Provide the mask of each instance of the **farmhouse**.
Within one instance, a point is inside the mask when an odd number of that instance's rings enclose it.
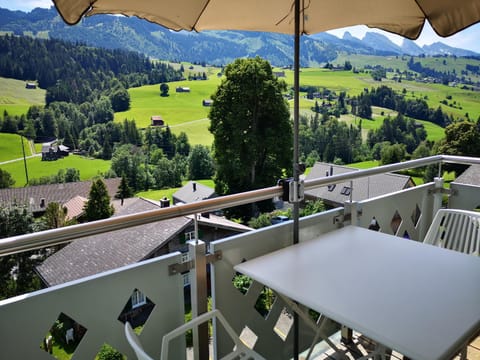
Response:
[[[190,92],[190,88],[188,87],[177,87],[176,90],[177,93],[188,93]]]
[[[305,191],[305,198],[312,200],[321,200],[328,206],[334,207],[343,206],[350,198],[354,201],[360,201],[416,186],[413,180],[408,176],[391,173],[387,173],[356,179],[351,182],[344,182],[336,184]],[[319,162],[317,162],[306,177],[307,180],[346,173],[360,170],[355,168]]]
[[[61,145],[58,144],[58,140],[53,140],[55,141],[43,143],[42,146],[42,161],[54,161],[58,159],[69,155],[69,149],[67,146]]]
[[[36,83],[31,82],[27,82],[25,88],[28,89],[36,89],[37,87]]]
[[[202,200],[212,198],[216,196],[214,189],[196,182],[190,181],[180,189],[172,195],[173,200],[173,204],[185,203],[184,204]]]
[[[164,126],[165,124],[163,118],[159,115],[153,115],[155,116],[151,116],[151,126]]]
[[[208,99],[204,99],[203,101],[202,99],[202,104],[204,107],[208,107],[212,106],[213,102],[213,100]]]

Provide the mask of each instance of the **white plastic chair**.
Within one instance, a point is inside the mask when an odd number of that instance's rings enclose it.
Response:
[[[125,324],[125,333],[127,340],[134,351],[136,356],[137,356],[138,360],[154,360],[149,355],[145,353],[141,344],[136,334],[133,330],[128,320]]]
[[[235,344],[233,351],[220,359],[221,360],[238,360],[242,359],[265,360],[262,356],[246,346],[238,336],[230,325],[218,309],[216,309],[203,314],[180,326],[163,337],[162,342],[161,360],[168,360],[168,350],[169,342],[174,338],[185,333],[188,330],[192,329],[202,323],[214,318],[218,320]]]
[[[472,255],[480,256],[480,212],[451,209],[441,209],[438,210],[430,227],[424,239],[424,243],[441,247]]]

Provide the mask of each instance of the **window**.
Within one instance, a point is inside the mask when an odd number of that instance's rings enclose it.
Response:
[[[189,232],[185,232],[185,241],[195,240],[195,231],[191,231]]]
[[[346,186],[341,190],[341,194],[344,195],[346,195],[347,196],[351,194],[351,188]]]
[[[190,285],[190,280],[189,276],[190,272],[185,272],[187,273],[182,274],[183,282],[184,287]]]
[[[145,304],[146,304],[146,299],[144,294],[140,291],[136,289],[135,289],[131,297],[132,309],[136,308]]]
[[[330,185],[327,186],[329,192],[330,191],[331,192],[335,189],[336,185],[334,184]]]
[[[187,252],[185,252],[181,254],[181,262],[184,263],[189,261],[190,259],[190,254]]]

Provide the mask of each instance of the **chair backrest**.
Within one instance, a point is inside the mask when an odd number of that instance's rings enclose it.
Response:
[[[139,360],[154,360],[144,352],[143,348],[136,334],[133,330],[128,320],[125,324],[125,333],[127,340],[134,351],[138,359]]]
[[[437,212],[431,225],[424,239],[424,243],[434,245],[472,255],[480,256],[480,212],[451,209],[440,209]]]
[[[265,360],[263,357],[245,345],[218,309],[216,309],[203,314],[195,318],[170,332],[163,337],[162,342],[161,360],[168,360],[168,352],[169,342],[174,338],[185,333],[187,331],[211,319],[216,318],[233,341],[235,345],[233,351],[220,359],[223,360],[238,360],[242,359]]]

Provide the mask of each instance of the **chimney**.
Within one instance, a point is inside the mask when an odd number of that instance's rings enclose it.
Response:
[[[196,184],[194,181],[192,184],[193,188],[193,192],[197,191],[196,190]]]
[[[41,198],[40,201],[40,207],[43,208],[45,207],[45,198]]]
[[[334,175],[333,174],[333,167],[331,164],[330,169],[330,176]]]
[[[160,206],[161,208],[165,208],[169,207],[170,203],[170,200],[166,197],[162,197],[164,198],[160,199]]]

